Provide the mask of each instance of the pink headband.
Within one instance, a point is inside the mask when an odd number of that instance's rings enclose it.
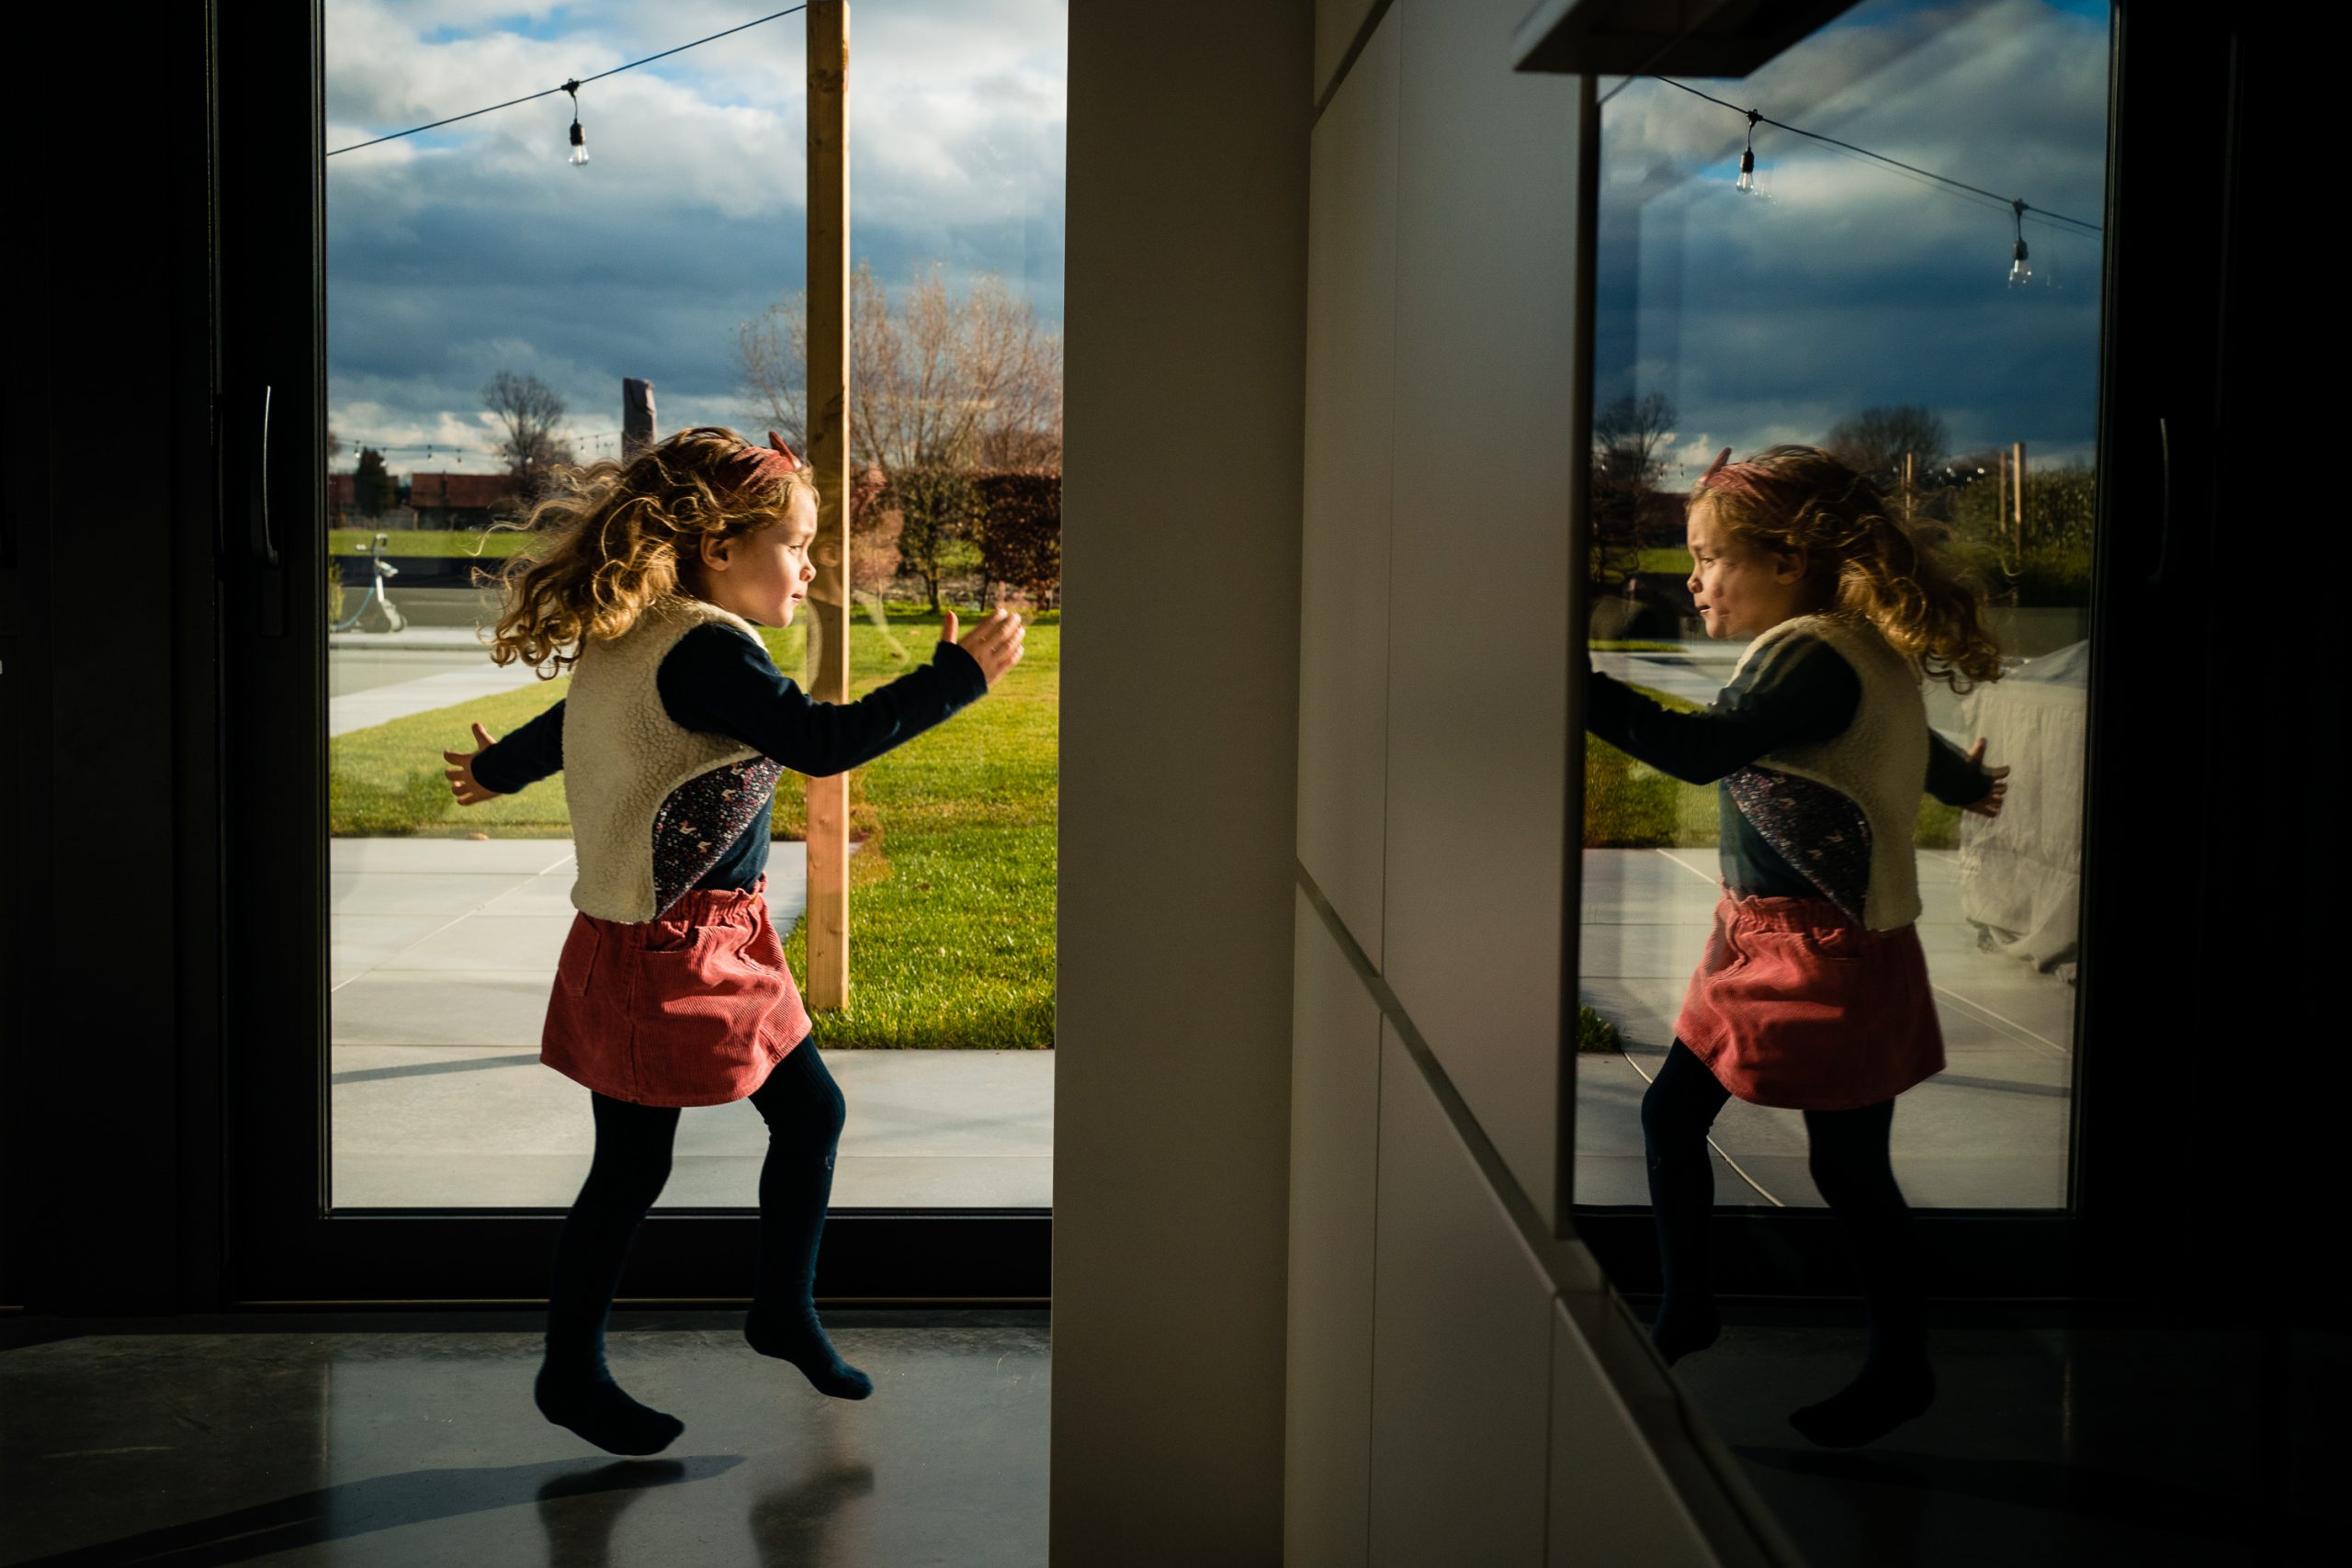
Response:
[[[1731,449],[1726,446],[1698,481],[1702,488],[1728,490],[1742,492],[1768,505],[1779,504],[1781,498],[1775,493],[1780,483],[1747,463],[1728,464]]]
[[[803,466],[774,431],[770,431],[766,448],[748,444],[721,465],[722,480],[728,484],[729,500],[741,496],[756,486],[800,470]]]

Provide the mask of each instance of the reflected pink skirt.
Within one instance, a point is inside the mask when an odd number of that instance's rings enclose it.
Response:
[[[811,1025],[770,916],[763,878],[750,890],[689,890],[655,921],[615,923],[579,911],[562,951],[543,1031],[541,1061],[598,1093],[637,1104],[671,1107],[710,1105],[742,1099],[757,1089],[775,1065],[808,1034]]]
[[[1677,1034],[1734,1096],[1758,1105],[1802,1110],[1850,1110],[1890,1099],[1945,1068],[1944,1045],[1915,924],[1880,932],[1858,926],[1828,900],[1779,897],[1734,897],[1726,889],[1717,904],[1706,952],[1692,978],[1676,1025]]]

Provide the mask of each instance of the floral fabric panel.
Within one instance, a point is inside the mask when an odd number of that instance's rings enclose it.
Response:
[[[1861,924],[1871,861],[1871,836],[1861,808],[1849,795],[1818,782],[1749,764],[1730,774],[1725,781],[1740,814],[1783,860],[1858,925]]]
[[[744,830],[769,810],[782,766],[769,758],[759,757],[724,765],[699,775],[673,790],[657,813],[652,827],[652,853],[657,918],[715,866]]]

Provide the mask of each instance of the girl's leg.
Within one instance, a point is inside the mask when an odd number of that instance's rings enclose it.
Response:
[[[818,1248],[827,1213],[836,1148],[845,1116],[845,1100],[823,1063],[815,1040],[809,1037],[786,1055],[750,1100],[768,1123],[769,1145],[760,1175],[760,1241],[753,1304],[745,1324],[745,1338],[757,1351],[795,1364],[820,1392],[844,1399],[864,1399],[873,1389],[867,1374],[842,1361],[820,1326],[812,1299]]]
[[[554,1255],[544,1362],[534,1393],[542,1414],[610,1452],[650,1454],[666,1447],[684,1429],[677,1418],[638,1403],[616,1386],[605,1363],[603,1330],[633,1237],[669,1175],[678,1108],[639,1106],[591,1091],[596,1137],[590,1172],[559,1233]]]
[[[1641,1107],[1649,1188],[1660,1254],[1663,1295],[1650,1335],[1668,1363],[1714,1342],[1721,1329],[1709,1277],[1708,1237],[1713,1186],[1706,1133],[1729,1095],[1704,1063],[1677,1038],[1644,1096]]]
[[[1811,1174],[1823,1197],[1836,1213],[1854,1263],[1868,1313],[1868,1349],[1862,1372],[1849,1387],[1828,1400],[1795,1412],[1790,1421],[1804,1436],[1826,1446],[1846,1447],[1869,1442],[1927,1409],[1934,1395],[1934,1380],[1926,1351],[1925,1301],[1918,1275],[1911,1215],[1892,1173],[1888,1146],[1894,1101],[1841,1111],[1806,1111]]]

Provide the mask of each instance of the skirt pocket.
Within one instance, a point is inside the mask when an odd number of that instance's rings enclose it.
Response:
[[[557,977],[559,987],[571,997],[581,998],[588,993],[602,939],[601,932],[587,915],[578,913],[560,955]]]

